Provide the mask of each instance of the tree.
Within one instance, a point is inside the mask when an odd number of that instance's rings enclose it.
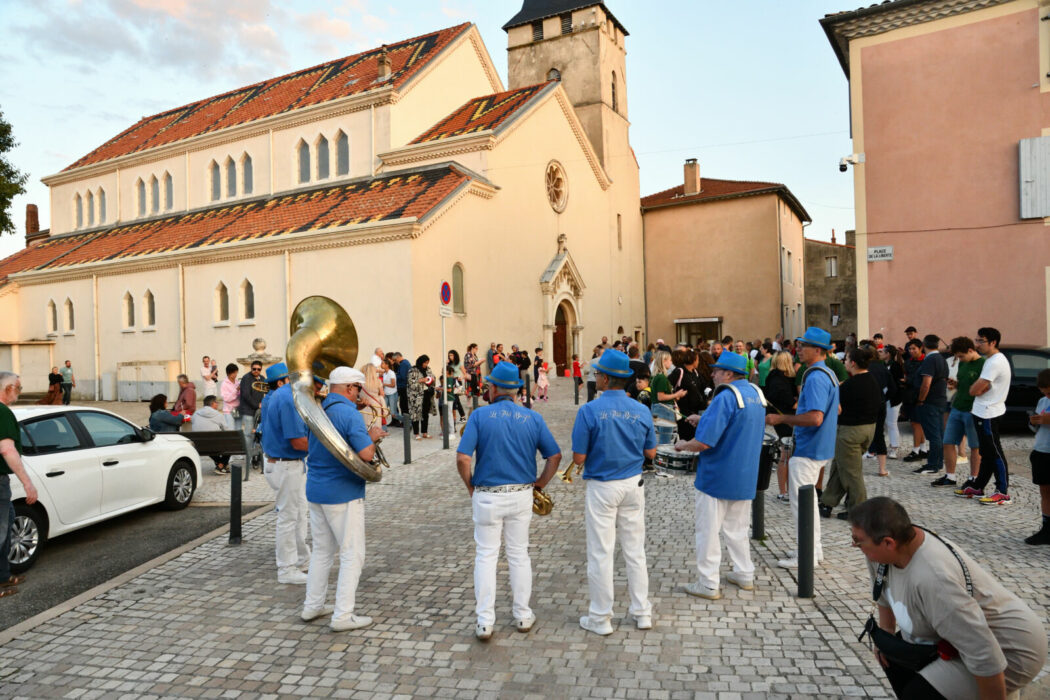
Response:
[[[9,211],[14,197],[25,193],[25,184],[28,178],[27,174],[20,171],[9,162],[6,154],[18,144],[13,137],[11,125],[4,119],[3,112],[0,110],[0,234],[15,233],[16,230]]]

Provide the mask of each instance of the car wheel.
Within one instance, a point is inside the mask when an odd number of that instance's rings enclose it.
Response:
[[[180,460],[174,464],[168,476],[165,501],[165,507],[172,510],[185,508],[190,502],[196,487],[194,470],[192,464],[187,461]]]
[[[15,519],[10,531],[10,543],[8,558],[12,572],[19,573],[26,571],[35,563],[47,539],[48,525],[47,518],[40,506],[32,506],[22,502],[14,503]]]

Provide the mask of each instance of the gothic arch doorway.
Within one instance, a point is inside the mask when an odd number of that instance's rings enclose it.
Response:
[[[553,340],[553,357],[556,368],[557,376],[565,376],[566,369],[571,369],[572,362],[571,358],[574,351],[574,328],[577,324],[575,310],[567,299],[558,304],[555,317]]]

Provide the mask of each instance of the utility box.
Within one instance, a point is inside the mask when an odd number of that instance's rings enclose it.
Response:
[[[147,361],[117,363],[117,400],[130,402],[147,401],[157,394],[165,394],[170,399],[176,396],[178,392],[177,377],[180,372],[178,361]]]

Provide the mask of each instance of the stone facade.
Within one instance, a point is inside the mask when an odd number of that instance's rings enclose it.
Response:
[[[805,238],[805,292],[806,326],[815,326],[829,330],[834,340],[844,342],[848,334],[857,332],[857,307],[855,235],[853,231],[846,231],[846,244],[836,243],[834,239],[830,242]]]

